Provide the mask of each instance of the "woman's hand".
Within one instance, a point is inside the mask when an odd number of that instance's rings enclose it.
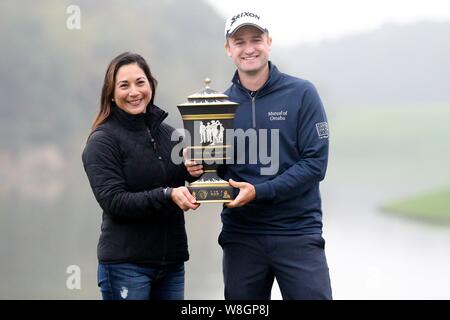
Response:
[[[198,164],[194,161],[189,159],[187,152],[187,148],[183,149],[183,154],[184,164],[187,169],[188,172],[191,176],[199,178],[204,172],[203,167],[201,164]]]
[[[177,205],[184,211],[191,209],[195,210],[196,209],[200,206],[200,203],[196,203],[196,199],[190,194],[189,190],[185,187],[179,187],[177,188],[173,188],[171,194],[171,198],[173,202]]]

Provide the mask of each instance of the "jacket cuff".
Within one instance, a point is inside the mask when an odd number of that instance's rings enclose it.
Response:
[[[167,187],[163,189],[164,200],[165,199],[167,201],[171,201],[172,188],[171,187]]]

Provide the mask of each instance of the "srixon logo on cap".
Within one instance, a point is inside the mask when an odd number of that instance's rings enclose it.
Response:
[[[243,12],[239,14],[234,16],[231,18],[231,22],[230,27],[235,23],[237,19],[244,17],[250,17],[255,18],[259,20],[260,18],[261,17],[253,13],[249,12]]]

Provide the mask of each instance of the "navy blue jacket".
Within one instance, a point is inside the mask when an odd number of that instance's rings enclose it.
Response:
[[[269,61],[270,75],[268,81],[253,97],[240,83],[238,73],[235,73],[231,87],[225,92],[232,101],[240,103],[234,121],[234,129],[242,129],[248,133],[248,129],[256,129],[257,141],[247,139],[245,145],[245,154],[239,153],[237,140],[235,137],[235,160],[241,161],[245,160],[245,164],[236,163],[223,166],[219,169],[219,173],[226,181],[230,178],[236,181],[249,182],[255,186],[256,199],[243,207],[230,209],[225,207],[222,212],[223,231],[269,234],[309,234],[322,232],[322,215],[319,182],[325,178],[328,158],[328,125],[326,115],[320,98],[314,86],[310,82],[282,73]],[[269,172],[264,172],[270,165],[267,160],[256,155],[261,152],[274,157],[279,147],[279,165]],[[271,133],[273,129],[279,130],[279,138]],[[272,137],[274,141],[271,146]]]

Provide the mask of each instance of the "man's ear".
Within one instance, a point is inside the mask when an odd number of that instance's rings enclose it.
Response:
[[[227,39],[224,45],[224,47],[227,53],[227,55],[231,57],[230,47],[229,46],[228,39]]]
[[[269,46],[269,50],[271,50],[272,44],[272,37],[268,36],[267,38],[267,42]]]

